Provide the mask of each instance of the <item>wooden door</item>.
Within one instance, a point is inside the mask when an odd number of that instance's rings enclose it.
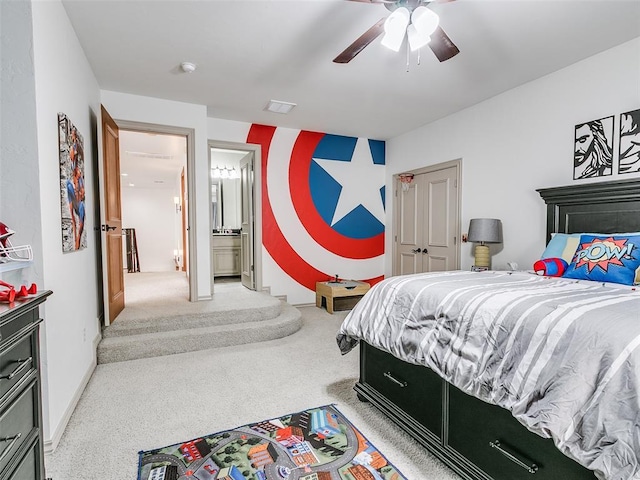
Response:
[[[103,260],[106,264],[103,268],[107,276],[107,307],[108,311],[104,318],[109,320],[107,325],[112,323],[123,309],[125,304],[124,288],[122,230],[119,147],[119,130],[116,124],[105,108],[101,105],[103,156],[103,190],[101,194],[104,208],[101,228],[105,235]]]
[[[241,159],[240,164],[241,212],[241,230],[240,255],[241,279],[242,285],[252,290],[255,290],[254,260],[254,219],[253,186],[254,182],[253,175],[253,152],[250,152]]]
[[[403,275],[422,272],[422,240],[423,218],[422,208],[424,195],[422,182],[419,175],[416,175],[411,183],[402,188],[400,180],[396,180],[396,191],[397,201],[399,205],[399,213],[398,230],[396,239],[398,256],[397,258],[398,262],[396,274]]]
[[[424,219],[422,249],[423,264],[421,269],[425,272],[453,270],[457,268],[457,230],[458,220],[457,216],[458,208],[457,201],[458,197],[457,188],[457,167],[450,167],[425,174],[424,180],[426,184],[424,188],[426,197],[424,204]]]
[[[394,274],[401,275],[434,271],[444,271],[458,268],[458,228],[459,223],[458,202],[458,164],[414,175],[413,180],[406,189],[402,188],[400,180],[396,180],[397,224],[395,241],[396,251]]]

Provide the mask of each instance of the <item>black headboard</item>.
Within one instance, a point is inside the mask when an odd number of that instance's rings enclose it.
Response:
[[[640,178],[593,183],[541,189],[537,190],[547,205],[547,243],[551,237],[551,233],[571,233],[590,232],[597,233],[640,232]]]

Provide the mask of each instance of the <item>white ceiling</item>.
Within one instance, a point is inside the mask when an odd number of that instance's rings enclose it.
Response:
[[[387,139],[443,117],[614,46],[640,36],[640,0],[464,0],[430,5],[441,16],[441,25],[462,53],[448,61],[440,64],[428,48],[423,49],[419,66],[414,55],[406,72],[406,53],[387,50],[377,39],[348,64],[335,64],[331,60],[367,29],[390,12],[382,5],[336,0],[168,0],[62,0],[102,89],[208,105],[208,115],[213,117],[379,139]],[[299,104],[286,116],[262,111],[270,98]],[[189,75],[180,71],[179,64],[185,60],[197,64],[197,70]]]
[[[186,166],[186,137],[174,135],[156,134],[120,130],[119,137],[121,182],[122,188],[153,188],[178,190],[179,186],[178,181],[181,170]]]

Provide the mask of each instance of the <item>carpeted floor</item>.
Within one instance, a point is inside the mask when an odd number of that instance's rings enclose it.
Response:
[[[358,355],[355,351],[341,357],[335,342],[335,333],[346,312],[331,315],[316,307],[303,307],[303,329],[288,337],[261,343],[108,364],[98,366],[83,395],[55,452],[45,457],[46,475],[56,480],[120,480],[136,478],[138,451],[156,448],[183,440],[323,404],[335,404],[389,460],[397,466],[409,480],[460,480],[458,476],[436,460],[371,406],[358,401],[352,387],[358,376]]]
[[[167,317],[188,313],[198,315],[213,311],[225,310],[230,311],[236,310],[238,305],[250,305],[254,307],[266,307],[278,304],[278,300],[265,293],[252,291],[242,286],[241,282],[228,282],[215,285],[211,301],[190,302],[188,282],[184,272],[172,272],[129,273],[125,274],[125,308],[116,319],[114,325],[121,323],[152,318]]]

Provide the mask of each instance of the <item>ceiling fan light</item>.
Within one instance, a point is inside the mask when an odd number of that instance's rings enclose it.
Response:
[[[423,36],[430,36],[435,31],[439,24],[439,16],[430,9],[424,6],[418,6],[413,12],[411,16],[411,21],[413,25],[415,25],[416,30]]]
[[[385,34],[381,43],[386,47],[394,51],[399,51],[405,36],[406,30],[410,20],[410,12],[404,7],[399,7],[385,20],[384,27]]]
[[[415,51],[425,46],[431,41],[431,37],[423,35],[417,30],[413,24],[407,28],[407,34],[410,47],[411,51]]]

